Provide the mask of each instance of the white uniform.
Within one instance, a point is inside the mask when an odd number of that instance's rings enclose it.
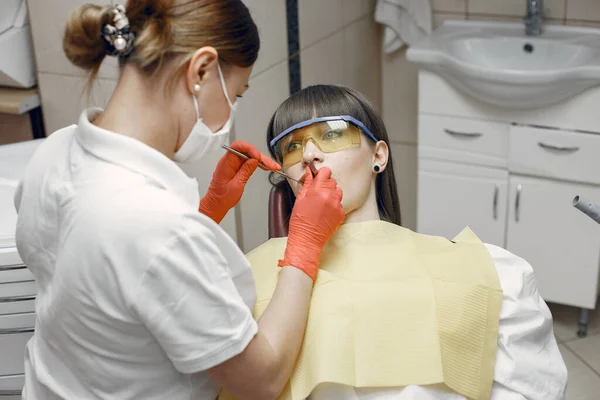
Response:
[[[494,380],[490,400],[563,400],[567,382],[567,370],[554,336],[551,313],[538,292],[532,268],[526,261],[499,247],[491,245],[486,245],[495,263],[503,293],[503,300],[500,314],[498,344],[495,363]],[[360,389],[334,384],[321,384],[311,395],[308,400],[467,400],[461,395],[446,392],[436,388],[424,386],[411,386],[394,389]]]
[[[77,125],[63,129],[50,136],[35,154],[15,195],[15,203],[18,210],[17,241],[19,253],[35,276],[39,289],[36,305],[36,331],[26,350],[24,399],[216,399],[219,387],[204,371],[242,352],[257,332],[257,325],[251,314],[256,298],[253,276],[245,256],[227,234],[214,222],[198,212],[199,199],[197,183],[183,173],[177,165],[160,153],[136,140],[100,129],[90,123],[86,110]],[[89,110],[91,120],[98,110]]]

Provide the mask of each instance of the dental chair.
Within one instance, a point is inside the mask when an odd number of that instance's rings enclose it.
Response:
[[[288,191],[278,186],[273,186],[270,192],[268,210],[268,232],[269,238],[287,237],[288,233],[288,229],[289,219],[291,215],[292,207],[290,196]]]

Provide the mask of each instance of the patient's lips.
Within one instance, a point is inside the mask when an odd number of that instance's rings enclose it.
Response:
[[[307,165],[311,171],[313,178],[318,172],[318,170],[313,163],[310,163]],[[299,182],[302,183],[304,183],[306,179],[307,174],[305,173],[299,178]]]

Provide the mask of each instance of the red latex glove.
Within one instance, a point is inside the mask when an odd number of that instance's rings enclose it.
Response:
[[[260,160],[269,170],[277,170],[281,169],[280,165],[270,158],[262,153],[252,144],[241,141],[235,141],[230,147],[244,154],[248,155],[251,159],[246,160],[228,151],[219,161],[213,174],[213,177],[206,194],[200,201],[199,211],[213,219],[216,223],[220,223],[229,210],[235,206],[241,198],[246,184],[251,176],[257,168]]]
[[[314,280],[317,276],[321,253],[324,246],[342,223],[345,217],[345,213],[341,204],[342,196],[342,190],[337,186],[337,182],[331,178],[331,171],[327,168],[321,168],[314,179],[308,167],[306,167],[306,180],[300,193],[296,199],[290,220],[287,246],[284,255],[284,259],[279,261],[278,266],[292,266],[301,270]]]

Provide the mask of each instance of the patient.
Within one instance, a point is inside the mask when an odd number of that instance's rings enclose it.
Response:
[[[314,290],[304,344],[292,377],[280,398],[324,400],[437,399],[563,399],[568,373],[554,337],[551,313],[537,291],[531,266],[524,260],[499,247],[484,244],[467,228],[452,240],[418,234],[401,227],[399,204],[388,137],[380,116],[358,92],[339,86],[319,85],[306,88],[294,94],[277,109],[269,124],[267,138],[272,155],[281,163],[286,173],[302,182],[306,180],[306,165],[311,161],[317,169],[328,166],[343,192],[343,204],[346,214],[345,222],[324,249]],[[255,317],[259,318],[273,295],[286,238],[270,240],[247,255],[255,272],[258,296]],[[290,202],[300,192],[301,183],[283,181],[278,183],[290,192]]]

